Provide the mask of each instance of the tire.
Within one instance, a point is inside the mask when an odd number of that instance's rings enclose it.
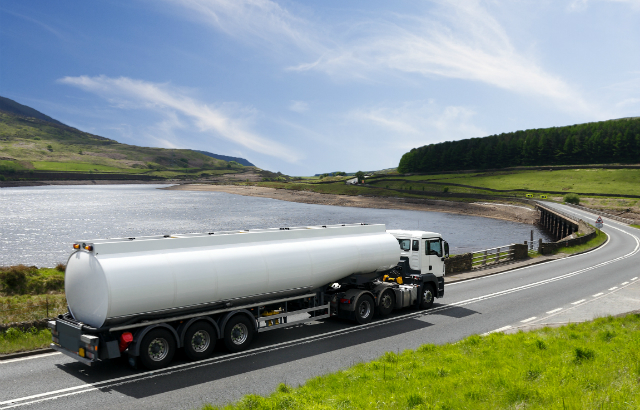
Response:
[[[381,293],[379,302],[378,307],[378,313],[383,317],[388,315],[394,310],[395,304],[395,295],[394,291],[390,289],[386,289]]]
[[[176,348],[176,342],[172,333],[168,330],[164,328],[156,328],[149,331],[143,338],[140,347],[140,360],[145,367],[150,370],[157,370],[165,367],[172,361]]]
[[[213,352],[216,342],[217,334],[214,328],[208,323],[204,321],[197,321],[189,326],[184,337],[184,350],[187,357],[191,360],[200,360],[208,358]]]
[[[420,309],[424,310],[432,307],[434,302],[435,297],[434,288],[432,284],[425,284],[420,305]]]
[[[225,326],[224,335],[224,340],[226,348],[233,353],[242,351],[247,349],[251,343],[255,334],[254,325],[248,317],[242,314],[237,314],[230,319]]]
[[[362,294],[358,299],[355,306],[355,319],[358,324],[365,324],[369,323],[373,319],[374,307],[374,302],[372,297],[367,294]]]

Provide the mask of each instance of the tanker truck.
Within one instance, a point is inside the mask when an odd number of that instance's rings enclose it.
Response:
[[[361,325],[369,323],[375,314],[385,316],[399,308],[429,309],[435,299],[444,296],[444,261],[448,254],[448,245],[436,232],[387,230],[384,224],[346,224],[185,234],[77,241],[67,263],[64,282],[69,311],[48,322],[52,335],[52,348],[88,365],[125,356],[133,367],[140,363],[148,369],[161,369],[170,363],[177,349],[182,349],[189,360],[200,360],[210,357],[217,342],[223,343],[228,351],[237,352],[247,349],[259,333],[329,318],[349,320]]]

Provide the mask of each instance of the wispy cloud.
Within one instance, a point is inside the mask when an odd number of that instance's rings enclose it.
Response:
[[[280,48],[293,45],[298,49],[314,52],[322,52],[323,46],[316,38],[315,30],[310,29],[310,22],[293,14],[275,1],[265,0],[165,0],[165,2],[178,6],[179,9],[187,11],[190,17],[236,38],[255,44],[268,44],[272,47]]]
[[[362,33],[354,40],[341,45],[312,62],[290,67],[291,71],[319,70],[335,76],[362,76],[364,72],[369,74],[393,72],[415,74],[430,78],[441,77],[461,79],[480,82],[521,94],[537,96],[552,100],[570,110],[591,111],[590,107],[575,89],[558,76],[547,72],[534,60],[519,52],[514,46],[505,30],[495,18],[477,0],[457,0],[441,4],[439,11],[423,16],[396,16],[394,20],[378,21],[362,26]]]
[[[59,82],[76,87],[100,95],[119,107],[124,108],[133,108],[154,110],[163,114],[165,120],[155,126],[155,130],[158,134],[166,136],[159,137],[153,134],[155,139],[164,141],[165,146],[173,144],[165,137],[175,128],[184,126],[183,119],[187,120],[201,132],[212,134],[257,152],[279,158],[288,162],[295,162],[301,157],[298,153],[284,145],[261,136],[249,130],[248,120],[238,115],[234,116],[227,112],[229,107],[215,107],[206,104],[188,95],[188,91],[165,84],[158,84],[124,77],[114,78],[103,76],[92,77],[84,76],[77,77],[63,77]]]
[[[640,10],[640,0],[572,0],[568,8],[572,11],[579,11],[583,10],[587,8],[589,3],[598,2],[604,2],[624,4],[631,6],[634,10]]]
[[[296,112],[301,113],[306,111],[310,108],[309,107],[308,103],[303,101],[292,101],[289,107],[290,110]]]
[[[486,136],[488,134],[472,122],[476,113],[471,108],[460,106],[450,106],[442,107],[434,101],[416,101],[395,105],[379,105],[357,109],[347,113],[346,119],[373,128],[368,134],[381,136],[384,140],[389,141],[397,148],[408,149],[432,143],[444,141]]]

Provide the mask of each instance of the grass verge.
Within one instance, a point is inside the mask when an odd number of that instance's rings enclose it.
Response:
[[[0,324],[6,324],[16,322],[29,322],[46,318],[51,318],[63,313],[67,312],[67,304],[65,294],[48,294],[46,295],[26,295],[0,296]]]
[[[640,389],[637,384],[640,373],[640,315],[633,314],[620,318],[606,317],[590,322],[509,335],[495,333],[485,337],[474,335],[454,344],[424,345],[414,351],[405,351],[399,354],[388,352],[377,360],[367,363],[361,363],[342,371],[311,379],[305,385],[295,388],[280,384],[275,392],[267,397],[248,395],[238,402],[222,407],[227,410],[236,409],[441,409],[626,409],[640,407]],[[220,409],[208,404],[203,410]]]
[[[38,330],[34,328],[25,331],[15,328],[11,328],[4,332],[0,332],[0,354],[14,353],[24,351],[28,351],[46,347],[48,347],[51,342],[51,334],[48,329]]]
[[[604,243],[607,239],[607,235],[603,232],[597,228],[596,232],[596,236],[584,244],[560,248],[556,249],[553,253],[555,254],[559,253],[572,254],[583,252],[599,246]]]
[[[640,229],[640,225],[634,224],[629,225],[638,229]]]

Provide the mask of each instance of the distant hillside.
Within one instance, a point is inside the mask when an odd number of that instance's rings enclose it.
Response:
[[[568,165],[626,163],[640,163],[640,117],[621,119],[567,126],[511,132],[498,135],[432,144],[413,149],[402,156],[398,168],[399,173],[419,172],[435,172],[537,165]]]
[[[38,171],[105,172],[135,174],[145,174],[164,177],[171,177],[178,173],[182,174],[189,173],[196,175],[244,172],[244,167],[187,149],[170,149],[143,147],[125,144],[106,138],[81,131],[58,122],[37,111],[7,99],[3,99],[4,106],[21,113],[10,112],[5,109],[0,111],[0,171],[4,172],[33,170]],[[34,113],[47,119],[31,117]]]
[[[194,151],[207,156],[218,159],[223,160],[228,162],[233,161],[245,166],[256,166],[244,158],[241,158],[229,156],[216,154],[205,151],[193,150]]]
[[[19,115],[38,119],[60,125],[66,125],[32,108],[18,103],[10,99],[0,96],[0,110],[10,113]]]

